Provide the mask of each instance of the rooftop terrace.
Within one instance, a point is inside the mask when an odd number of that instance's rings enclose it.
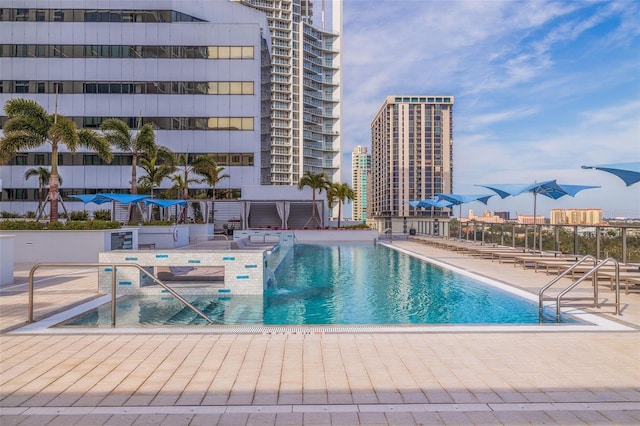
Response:
[[[625,331],[568,331],[562,327],[548,327],[548,331],[531,331],[526,327],[476,327],[471,330],[444,326],[430,332],[402,332],[336,333],[302,330],[246,334],[224,333],[182,333],[149,329],[111,333],[16,334],[12,331],[27,320],[26,278],[31,265],[17,264],[16,283],[0,288],[0,405],[2,425],[25,424],[301,424],[640,424],[640,292],[622,293],[622,315],[616,317],[611,306],[587,310],[627,326]],[[549,275],[410,241],[393,241],[397,247],[488,277],[534,294],[549,280]],[[95,296],[95,270],[53,270],[49,269],[37,278],[35,319]]]

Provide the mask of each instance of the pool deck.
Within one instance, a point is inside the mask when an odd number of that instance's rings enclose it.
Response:
[[[169,332],[21,334],[10,332],[27,320],[27,277],[30,265],[16,264],[16,283],[0,288],[0,425],[124,425],[143,424],[166,425],[264,425],[442,424],[640,424],[640,292],[622,293],[622,316],[614,317],[612,306],[589,310],[629,326],[625,331],[567,331],[550,325],[551,331],[533,331],[517,327],[506,330],[479,327],[471,331],[438,330],[431,332],[369,333],[331,333],[288,331],[250,334]],[[412,242],[393,242],[397,247],[506,283],[534,294],[552,277],[541,273]],[[35,319],[96,296],[95,271],[43,269],[36,277]]]

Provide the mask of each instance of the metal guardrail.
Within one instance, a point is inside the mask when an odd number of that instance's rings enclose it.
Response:
[[[111,326],[115,328],[116,322],[116,292],[117,288],[116,283],[116,273],[117,267],[131,267],[136,268],[152,279],[154,282],[162,287],[186,306],[198,315],[210,323],[214,323],[214,321],[172,289],[146,270],[141,265],[134,263],[38,263],[32,267],[29,273],[28,308],[28,323],[33,323],[34,293],[34,277],[36,270],[45,267],[85,267],[89,266],[102,267],[111,267],[111,287],[112,292],[111,305]]]

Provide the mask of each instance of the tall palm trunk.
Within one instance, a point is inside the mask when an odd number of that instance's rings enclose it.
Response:
[[[59,187],[59,179],[57,173],[52,173],[49,182],[49,196],[51,205],[50,206],[50,222],[54,222],[58,221],[59,217],[58,209]]]
[[[342,203],[339,199],[338,204],[338,228],[340,228],[341,220],[341,211]]]
[[[43,188],[44,184],[43,180],[40,176],[38,179],[38,205],[39,203],[38,212],[44,211],[43,210]]]
[[[52,141],[52,145],[51,162],[52,163],[49,184],[49,196],[51,205],[50,208],[50,222],[57,222],[59,218],[58,206],[59,192],[58,158],[58,150],[57,143]]]
[[[130,194],[137,194],[137,155],[134,153],[132,156],[132,168],[130,186]],[[131,203],[129,206],[129,222],[137,222],[137,204]]]
[[[318,221],[316,219],[316,194],[314,189],[312,192],[312,218],[311,222],[317,226]]]

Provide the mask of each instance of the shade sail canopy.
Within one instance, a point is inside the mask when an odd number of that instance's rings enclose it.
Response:
[[[595,169],[611,173],[623,180],[628,187],[640,181],[640,162],[631,162],[627,163],[606,164],[591,166],[582,166],[583,169]]]
[[[421,200],[413,201],[406,202],[411,206],[415,208],[422,208],[439,207],[437,208],[449,207],[454,204],[446,200],[439,200],[435,198],[430,199]]]
[[[176,205],[184,206],[187,204],[187,200],[183,200],[153,199],[145,199],[144,201],[146,205],[151,204],[156,205],[164,208],[165,207],[170,207]]]
[[[134,204],[139,202],[150,197],[148,195],[128,194],[96,193],[98,194],[75,195],[71,195],[70,197],[79,199],[85,203],[85,204],[90,203],[101,204],[114,201],[124,204]]]
[[[490,198],[495,194],[480,194],[476,195],[450,194],[441,193],[436,195],[436,199],[449,201],[453,205],[459,205],[475,201],[477,201],[487,204],[489,198]]]
[[[486,185],[475,185],[478,186],[487,188],[497,193],[501,198],[505,198],[509,196],[516,196],[526,192],[533,193],[534,196],[539,194],[553,199],[557,199],[565,195],[574,196],[579,192],[586,189],[599,188],[599,186],[571,185],[561,185],[556,182],[556,180],[548,180],[550,181],[539,182],[532,184],[508,184]]]
[[[449,201],[445,200],[429,199],[424,199],[426,200],[420,200],[417,205],[419,207],[425,208],[432,207],[439,207],[437,208],[449,207],[453,205],[454,204]]]
[[[565,195],[574,196],[579,192],[586,189],[599,188],[599,186],[569,185],[560,185],[554,180],[548,180],[550,181],[538,182],[531,184],[520,185],[516,184],[490,185],[475,185],[487,188],[495,192],[503,198],[510,196],[516,196],[526,192],[534,194],[533,215],[534,228],[536,224],[536,202],[538,194],[554,199],[557,199]],[[536,234],[534,231],[533,244],[533,248],[536,249]]]
[[[492,184],[490,185],[474,185],[489,189],[497,193],[503,199],[509,196],[514,196],[522,193],[525,188],[529,186],[525,184]]]

